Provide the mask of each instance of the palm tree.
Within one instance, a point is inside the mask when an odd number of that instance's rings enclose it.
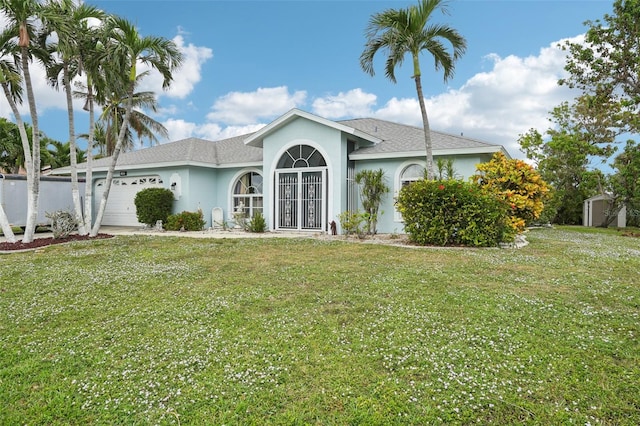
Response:
[[[35,58],[46,64],[49,59],[48,53],[38,48],[33,41],[36,40],[36,28],[35,24],[42,15],[42,6],[37,0],[0,0],[0,10],[4,13],[6,24],[4,31],[0,35],[0,57],[6,57],[13,58],[14,63],[12,69],[7,65],[8,61],[4,61],[0,68],[3,74],[0,78],[4,92],[18,125],[22,142],[27,176],[27,217],[24,235],[22,241],[28,243],[33,241],[37,219],[38,211],[40,172],[40,134],[38,124],[38,116],[30,72],[30,62]],[[32,134],[30,144],[22,118],[17,106],[22,100],[21,93],[13,85],[19,82],[18,72],[25,87],[31,120]]]
[[[59,88],[59,76],[61,77],[66,96],[67,106],[71,173],[72,185],[72,196],[74,207],[76,223],[78,224],[78,232],[81,236],[86,234],[85,224],[79,191],[78,181],[75,126],[71,82],[74,77],[83,73],[83,57],[86,53],[83,49],[87,31],[89,31],[87,21],[92,18],[102,20],[105,13],[94,7],[84,4],[78,4],[72,0],[49,0],[44,7],[44,29],[42,39],[44,45],[50,34],[55,33],[56,37],[56,42],[48,47],[59,56],[59,61],[52,62],[47,70],[50,82],[54,87]]]
[[[15,65],[18,60],[10,61],[4,59],[0,61],[0,85],[15,114],[17,110],[16,102],[22,102],[22,93],[21,76]],[[22,138],[22,130],[19,130],[17,126],[3,119],[2,132],[2,141],[0,141],[0,148],[3,152],[7,152],[8,156],[15,157],[21,149],[20,145],[24,142],[25,138]],[[17,241],[1,203],[0,204],[0,226],[7,241],[14,244]],[[1,51],[4,53],[16,52],[14,49],[7,49],[7,45],[11,45],[10,40],[4,40],[4,47]],[[15,165],[16,159],[8,160],[7,166]],[[13,136],[17,132],[17,138]]]
[[[157,99],[154,92],[146,91],[144,92],[134,92],[131,98],[132,109],[129,119],[129,126],[126,132],[122,148],[124,152],[133,149],[134,139],[134,132],[139,140],[142,140],[147,137],[151,144],[158,143],[157,134],[164,138],[168,137],[168,131],[162,124],[141,111],[147,109],[157,112]],[[118,124],[123,122],[124,116],[126,111],[125,104],[128,97],[119,95],[115,93],[111,93],[105,100],[100,120],[106,124],[105,137],[106,147],[105,151],[107,156],[112,155],[114,150],[117,139]],[[148,71],[137,76],[136,80],[136,84],[148,74]]]
[[[57,168],[70,166],[72,162],[71,145],[69,141],[65,143],[44,137],[43,139],[46,143],[46,152],[48,152],[48,159],[49,165],[53,168]],[[85,151],[81,150],[76,147],[76,159],[75,164],[85,161]]]
[[[76,82],[79,91],[74,92],[74,96],[86,99],[83,109],[89,113],[88,133],[84,136],[87,140],[86,163],[85,176],[86,182],[92,182],[94,153],[94,148],[97,140],[101,149],[106,145],[106,134],[100,132],[101,126],[95,121],[95,105],[104,99],[104,94],[111,91],[106,85],[108,71],[111,65],[106,58],[107,46],[109,42],[109,36],[107,25],[110,17],[106,16],[99,28],[84,28],[82,40],[83,63],[86,74],[86,85]],[[87,230],[92,229],[93,207],[93,185],[85,185],[85,226]],[[103,138],[105,142],[101,146],[100,142]],[[101,151],[101,157],[105,154]]]
[[[102,93],[97,99],[106,99],[105,93],[115,93],[119,96],[124,95],[124,113],[111,159],[106,179],[104,191],[90,236],[95,236],[99,231],[104,213],[116,165],[126,137],[133,108],[134,91],[138,76],[137,69],[138,63],[146,65],[160,72],[163,78],[163,89],[168,88],[173,80],[172,73],[182,63],[182,55],[173,41],[158,37],[142,37],[131,23],[122,18],[110,16],[105,27],[105,34],[109,37],[105,39],[106,69],[105,78],[101,87]]]
[[[106,130],[102,122],[98,122],[94,124],[94,129],[92,135],[93,145],[94,149],[98,147],[98,151],[93,153],[93,158],[96,159],[102,158],[107,156],[106,151],[107,139]],[[85,139],[89,140],[89,133],[83,133],[78,135],[79,138]]]
[[[19,174],[21,170],[25,170],[27,166],[18,126],[4,118],[0,118],[0,172]],[[41,134],[39,138],[40,146],[40,161],[42,165],[52,165],[52,160],[51,153],[47,148],[49,144],[60,143]],[[28,139],[32,139],[32,128],[28,124],[24,124],[25,131]]]
[[[443,13],[447,13],[447,0],[420,0],[418,4],[410,6],[406,9],[389,9],[373,15],[370,19],[366,32],[367,41],[363,52],[360,57],[361,68],[370,75],[374,75],[374,57],[379,50],[386,51],[385,74],[388,79],[396,84],[395,69],[403,63],[406,54],[410,54],[413,64],[413,74],[422,115],[425,138],[427,165],[427,179],[434,179],[434,169],[432,147],[429,123],[423,95],[419,57],[422,52],[426,50],[433,56],[436,70],[443,69],[445,83],[453,76],[455,61],[466,52],[466,40],[454,29],[444,24],[433,24],[429,22],[434,11],[440,9]],[[447,49],[444,40],[451,45],[452,52]]]

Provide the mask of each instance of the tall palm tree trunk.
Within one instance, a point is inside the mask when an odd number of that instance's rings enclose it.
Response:
[[[75,220],[78,227],[78,233],[85,236],[87,233],[83,216],[78,183],[77,156],[74,115],[72,99],[72,90],[69,77],[69,70],[68,63],[65,61],[63,65],[63,79],[66,95],[68,119],[69,133],[70,161],[72,192],[72,197],[75,215]]]
[[[421,81],[421,77],[419,74],[414,76],[419,103],[421,111],[425,139],[427,172],[427,179],[431,180],[434,179],[434,167],[430,127],[425,104],[424,99]]]
[[[7,242],[14,243],[17,241],[5,212],[1,204],[0,205],[0,227],[2,231]]]
[[[36,103],[29,69],[29,55],[28,48],[22,46],[21,58],[24,77],[24,81],[27,92],[28,103],[31,117],[32,133],[32,139],[31,143],[32,147],[31,170],[27,169],[27,218],[25,232],[22,240],[25,244],[33,241],[37,222],[39,199],[40,167],[41,164],[38,119]]]
[[[5,79],[1,84],[6,98],[8,101],[16,119],[16,121],[24,147],[27,140],[27,135],[16,105],[9,88],[8,84]],[[5,212],[0,203],[0,225],[7,241],[13,243],[17,241],[11,227]],[[29,169],[31,168],[30,159],[30,150],[28,150],[23,153],[25,157],[25,165]],[[26,146],[28,149],[28,141]]]
[[[92,189],[92,174],[93,172],[92,167],[94,142],[95,120],[92,85],[90,76],[87,79],[87,101],[89,112],[89,129],[86,159],[85,186],[85,212],[84,210],[85,227],[87,230],[91,230],[92,218],[93,192]]]

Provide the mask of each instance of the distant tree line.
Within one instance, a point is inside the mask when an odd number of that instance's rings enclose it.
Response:
[[[542,176],[553,187],[553,195],[544,213],[550,221],[563,224],[582,224],[583,203],[585,199],[598,194],[611,194],[609,216],[599,225],[607,227],[624,205],[628,209],[628,225],[640,226],[640,218],[634,213],[640,211],[640,148],[636,139],[640,126],[640,86],[637,81],[640,74],[640,40],[637,27],[640,20],[640,0],[616,0],[613,4],[613,14],[607,14],[600,20],[586,22],[587,30],[584,43],[568,42],[561,46],[568,54],[565,69],[569,75],[558,83],[579,90],[581,94],[571,102],[566,102],[554,108],[550,115],[553,126],[542,134],[535,128],[520,136],[519,142],[528,158],[535,161]],[[609,165],[612,173],[603,173],[605,163]]]

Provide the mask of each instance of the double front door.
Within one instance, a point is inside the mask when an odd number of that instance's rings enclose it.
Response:
[[[277,229],[288,230],[326,230],[326,224],[326,169],[314,170],[304,169],[306,170],[291,170],[276,172],[276,181],[277,187],[275,204],[276,222]]]

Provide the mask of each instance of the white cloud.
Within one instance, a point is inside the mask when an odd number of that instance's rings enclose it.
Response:
[[[200,47],[190,43],[186,45],[182,33],[173,38],[174,42],[183,55],[183,62],[180,68],[173,73],[173,80],[170,87],[167,91],[162,91],[162,76],[157,71],[152,70],[149,76],[143,79],[139,88],[142,91],[154,91],[160,96],[164,95],[174,98],[183,99],[191,94],[196,84],[201,81],[202,73],[202,66],[205,62],[213,57],[213,53],[211,49],[206,47]],[[148,69],[146,66],[140,66],[139,73]]]
[[[169,119],[162,123],[167,128],[169,135],[168,141],[175,141],[185,139],[191,137],[197,137],[210,140],[220,140],[229,138],[254,132],[262,128],[265,124],[255,124],[243,126],[230,126],[224,127],[215,123],[206,123],[201,125],[183,120],[179,119]]]
[[[573,98],[575,94],[565,87],[558,86],[556,81],[565,75],[566,53],[557,47],[562,40],[540,49],[539,53],[527,57],[487,55],[488,70],[472,76],[460,87],[426,99],[431,128],[504,145],[513,156],[521,156],[517,142],[518,135],[533,127],[543,132],[549,125],[549,111],[562,102]],[[293,108],[304,107],[308,96],[305,90],[292,91],[286,86],[261,88],[247,92],[233,91],[216,99],[204,123],[171,118],[163,122],[170,134],[169,140],[176,140],[191,136],[196,136],[214,140],[230,137],[255,131],[271,120]],[[371,116],[391,121],[418,126],[422,123],[417,99],[413,97],[382,100],[373,93],[367,93],[360,88],[315,98],[310,109],[318,115],[331,119]],[[195,85],[201,80],[203,64],[214,56],[211,49],[186,43],[181,30],[174,40],[185,56],[184,66],[175,74],[171,90],[164,95],[179,99],[186,98],[193,93]],[[34,65],[31,69],[39,112],[44,115],[48,109],[65,110],[66,104],[63,91],[56,91],[48,87],[43,69]],[[160,95],[161,79],[157,73],[146,78],[140,90],[153,90]],[[171,117],[182,108],[178,102],[160,110],[160,116]],[[11,113],[4,96],[0,96],[0,116],[11,117]],[[26,102],[20,109],[28,122],[28,109]],[[580,43],[585,37],[579,36],[567,40]],[[82,106],[82,100],[74,100],[78,111]]]
[[[168,141],[175,141],[185,139],[193,136],[197,127],[196,123],[187,122],[181,119],[168,119],[162,123],[168,132]]]
[[[361,117],[366,117],[372,115],[372,107],[375,105],[377,97],[373,94],[363,92],[360,88],[356,88],[347,92],[341,92],[336,95],[331,95],[321,98],[315,99],[312,105],[314,113],[326,118],[331,119],[341,118],[349,115]]]
[[[422,121],[419,104],[417,98],[412,98],[398,99],[394,97],[387,102],[384,106],[376,111],[374,115],[378,118],[390,121],[409,125],[420,126],[422,125]]]
[[[565,39],[540,49],[538,55],[523,58],[512,55],[503,58],[492,53],[485,58],[493,64],[489,71],[476,74],[458,89],[451,89],[444,93],[425,99],[430,125],[432,129],[468,136],[489,142],[503,144],[513,156],[521,156],[517,142],[518,136],[534,127],[543,133],[549,126],[549,112],[562,102],[571,100],[576,94],[564,86],[558,86],[557,81],[566,75],[564,69],[566,53],[557,47],[558,43],[564,43]],[[405,124],[421,126],[422,122],[417,98],[398,99],[394,97],[372,113],[375,117]],[[341,117],[358,116],[359,109],[357,105],[353,109],[345,108]],[[583,35],[566,40],[573,42],[583,41]]]
[[[518,136],[533,127],[543,132],[549,126],[548,117],[551,110],[565,100],[570,100],[575,94],[565,87],[558,86],[557,81],[565,75],[564,67],[567,54],[557,47],[557,41],[549,46],[541,49],[538,55],[522,58],[512,55],[502,58],[496,55],[489,55],[488,59],[493,62],[493,67],[490,71],[477,74],[471,78],[458,90],[452,90],[427,100],[427,107],[433,128],[454,133],[459,133],[485,140],[502,144],[514,155],[519,155],[517,140]]]
[[[245,135],[259,130],[266,125],[262,123],[258,124],[253,124],[242,126],[232,126],[222,127],[214,123],[209,123],[198,127],[196,134],[202,138],[212,140],[220,140],[230,138],[236,136]]]
[[[235,125],[240,125],[253,124],[263,119],[271,119],[305,103],[306,97],[306,91],[298,91],[290,93],[286,86],[269,88],[259,88],[255,91],[251,92],[231,92],[219,98],[212,107],[213,111],[207,115],[207,119],[214,122],[220,122]]]

